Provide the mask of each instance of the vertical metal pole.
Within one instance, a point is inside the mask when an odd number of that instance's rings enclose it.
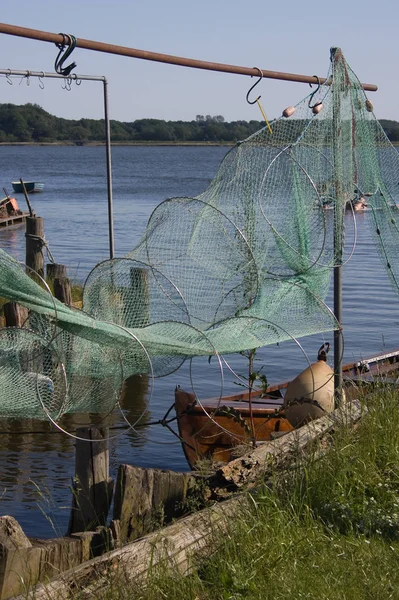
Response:
[[[339,329],[334,331],[334,377],[335,399],[336,406],[340,405],[342,401],[342,393],[343,379],[342,366],[343,348],[342,325],[342,264],[335,266],[334,273],[334,313],[340,327]]]
[[[106,78],[103,78],[104,100],[105,130],[106,142],[106,151],[107,173],[108,206],[109,243],[110,260],[114,257],[114,242],[113,219],[113,209],[112,186],[111,150],[110,133],[110,124],[108,110],[108,92],[107,88],[108,84]]]
[[[344,207],[344,200],[342,162],[342,134],[340,121],[341,117],[341,86],[342,82],[338,81],[337,72],[337,63],[341,54],[340,48],[332,48],[333,74],[333,156],[335,184],[334,227],[334,276],[333,280],[334,284],[334,313],[339,325],[339,329],[334,331],[334,373],[335,405],[338,406],[342,403],[342,396],[343,376],[342,369],[343,347],[342,324],[342,272],[343,242],[342,227]]]

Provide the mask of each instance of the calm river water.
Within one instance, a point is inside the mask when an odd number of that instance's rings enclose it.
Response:
[[[22,177],[26,180],[39,180],[45,183],[45,193],[30,196],[35,212],[45,218],[45,234],[55,261],[68,265],[70,278],[83,281],[93,266],[109,257],[107,193],[105,149],[101,147],[2,147],[0,151],[2,186],[11,194],[11,181]],[[0,423],[0,514],[10,514],[19,521],[28,536],[51,537],[64,534],[68,523],[71,497],[70,486],[74,471],[74,440],[42,422],[23,430],[18,424]],[[141,236],[152,210],[164,199],[175,196],[194,196],[205,190],[229,148],[223,147],[114,147],[112,151],[115,247],[115,256],[122,256],[133,248]],[[366,224],[361,214],[358,218],[358,237],[355,253],[344,269],[344,318],[345,362],[398,348],[399,304],[369,236]],[[111,468],[113,477],[120,463],[184,470],[188,469],[179,441],[166,429],[157,425],[143,428],[140,434],[129,432],[111,440]],[[185,365],[181,370],[147,388],[145,383],[123,402],[130,416],[144,412],[147,420],[155,421],[162,418],[172,403],[174,387],[179,384],[183,387],[189,384],[187,369]],[[293,342],[260,351],[259,356],[266,364],[265,371],[271,383],[288,379],[307,366],[306,360]],[[204,397],[214,394],[218,376],[204,361],[194,362],[194,377]],[[20,260],[24,260],[24,228],[17,228],[0,234],[1,247]],[[316,358],[317,349],[323,341],[332,341],[331,337],[304,340],[304,347],[312,360]],[[25,209],[23,195],[17,195],[20,207]],[[233,357],[231,364],[239,370],[239,361]],[[348,222],[348,238],[351,238],[352,225]],[[71,429],[76,425],[72,420],[65,425]],[[231,382],[226,389],[238,390]],[[152,392],[151,402],[147,403],[150,387]],[[120,423],[116,414],[114,424]]]

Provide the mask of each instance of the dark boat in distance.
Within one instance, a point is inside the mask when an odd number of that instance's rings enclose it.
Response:
[[[193,393],[184,391],[178,386],[175,391],[175,405],[179,434],[186,458],[191,468],[195,468],[197,461],[201,459],[210,459],[216,462],[227,462],[234,457],[234,448],[241,445],[250,444],[255,436],[255,442],[267,441],[331,412],[321,406],[317,396],[321,389],[316,370],[320,360],[291,381],[268,387],[266,391],[252,390],[250,399],[249,392],[207,399],[200,402]],[[399,371],[399,350],[345,365],[343,371],[346,399],[353,398],[360,385],[368,385],[378,381],[396,383],[395,371]],[[314,390],[305,396],[299,379],[308,371],[308,384]],[[334,377],[331,369],[331,377],[325,380],[325,387],[330,401],[334,386]],[[315,374],[309,380],[309,372],[312,366]],[[298,396],[292,394],[293,386],[299,392]]]
[[[44,183],[37,182],[31,181],[24,181],[25,188],[27,193],[43,192],[44,188]],[[24,192],[22,183],[19,181],[13,181],[12,184],[13,189],[15,193],[22,193]]]

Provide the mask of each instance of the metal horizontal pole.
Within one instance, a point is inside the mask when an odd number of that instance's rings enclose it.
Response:
[[[254,76],[260,76],[258,69],[199,60],[158,53],[89,40],[79,38],[77,40],[76,47],[101,52],[137,58],[152,61],[199,69]],[[2,23],[0,23],[0,33],[58,44],[63,43],[63,35]],[[326,83],[326,78],[273,71],[261,69],[262,74],[264,78],[283,80],[311,84]],[[362,83],[363,89],[367,91],[375,91],[379,88],[373,84]]]
[[[36,77],[40,80],[46,78],[61,79],[71,81],[97,81],[103,83],[104,103],[104,119],[105,127],[106,149],[107,179],[108,209],[109,248],[110,256],[111,260],[114,256],[114,239],[113,216],[113,203],[112,180],[111,153],[110,124],[108,106],[108,94],[107,90],[108,84],[106,77],[102,76],[77,75],[73,74],[68,76],[56,73],[39,71],[4,69],[0,69],[0,76],[4,75],[7,78],[14,76],[27,78],[27,82],[30,77]],[[13,82],[8,79],[9,83]]]
[[[65,76],[57,73],[40,71],[23,70],[5,69],[0,69],[0,75],[11,76],[24,77],[28,79],[30,77],[45,78],[49,78],[75,80],[99,81],[103,82],[107,80],[105,76],[94,76],[74,74],[70,74],[69,76]]]

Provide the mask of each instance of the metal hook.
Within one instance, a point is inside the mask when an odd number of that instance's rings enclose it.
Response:
[[[71,82],[73,81],[71,80],[74,80],[76,85],[78,86],[81,85],[82,82],[81,78],[80,80],[76,74],[72,74],[70,78]]]
[[[44,89],[45,85],[44,87],[44,81],[43,83],[42,77],[46,76],[45,75],[43,70],[42,72],[42,76],[40,76],[38,77],[39,85],[40,89]]]
[[[317,75],[312,76],[315,77],[317,80],[317,85],[318,87],[312,93],[309,98],[308,104],[309,108],[313,109],[313,108],[319,104],[322,104],[319,102],[315,103],[312,107],[311,104],[311,102],[316,93],[319,91],[321,86],[320,79]],[[309,83],[309,86],[312,87],[312,83]]]
[[[252,90],[256,87],[263,78],[263,74],[261,70],[257,67],[252,67],[257,70],[259,74],[259,78],[252,86],[248,91],[246,97],[247,102],[250,104],[255,104],[261,97],[262,96],[258,96],[255,100],[251,101],[249,99],[249,95]]]
[[[11,69],[9,69],[9,73],[7,75],[6,73],[6,78],[8,84],[13,85],[13,82],[11,78]]]
[[[61,88],[67,91],[71,91],[71,78],[69,77],[65,77],[61,85]]]
[[[67,58],[68,58],[75,48],[77,43],[77,39],[73,35],[60,33],[64,40],[60,43],[56,43],[56,45],[59,49],[59,52],[56,58],[54,67],[56,72],[61,75],[65,76],[69,76],[72,70],[78,65],[74,62],[67,66],[63,68],[63,64]],[[67,45],[68,47],[65,51],[65,48]]]
[[[22,76],[19,82],[19,86],[25,79],[26,81],[26,85],[29,86],[30,86],[30,71],[28,71],[25,73],[27,74]]]

